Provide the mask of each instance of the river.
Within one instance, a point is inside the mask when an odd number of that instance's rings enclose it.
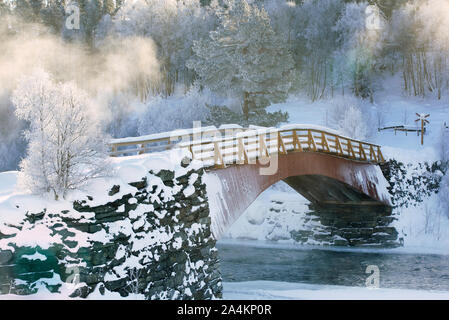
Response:
[[[368,265],[379,269],[379,288],[426,290],[449,291],[449,255],[435,254],[406,253],[396,250],[350,250],[328,249],[309,247],[262,246],[255,243],[226,243],[219,242],[217,245],[219,252],[221,270],[224,283],[259,281],[261,280],[268,281],[322,285],[331,285],[353,287],[365,287],[367,279],[372,273],[366,273]]]

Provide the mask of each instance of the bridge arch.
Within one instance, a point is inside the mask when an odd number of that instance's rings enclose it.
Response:
[[[280,181],[285,182],[311,202],[314,206],[323,208],[328,206],[351,208],[369,208],[387,213],[391,212],[391,204],[389,195],[386,188],[388,184],[377,164],[350,160],[325,153],[307,152],[294,152],[278,156],[278,170],[272,175],[260,175],[260,169],[265,166],[258,163],[232,166],[220,169],[209,170],[206,180],[206,184],[213,185],[212,191],[208,192],[212,218],[212,228],[215,236],[218,240],[256,199],[260,194],[272,185]]]

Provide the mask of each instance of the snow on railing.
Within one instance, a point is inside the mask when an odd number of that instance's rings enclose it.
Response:
[[[380,146],[350,138],[340,135],[337,131],[324,127],[311,125],[292,124],[276,128],[269,128],[254,126],[244,128],[238,125],[222,125],[218,129],[214,126],[173,131],[132,138],[115,139],[110,142],[111,151],[109,155],[114,156],[140,154],[176,148],[186,148],[192,153],[192,158],[203,161],[206,166],[224,167],[228,164],[240,164],[255,163],[257,159],[262,160],[278,154],[286,154],[292,152],[313,152],[328,153],[336,156],[363,162],[381,163],[385,161],[381,151]]]

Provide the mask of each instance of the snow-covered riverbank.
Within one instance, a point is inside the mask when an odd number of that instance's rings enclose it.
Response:
[[[324,285],[315,285],[299,283],[295,283],[268,281],[251,281],[249,282],[224,282],[223,286],[224,288],[223,297],[227,300],[327,300],[445,300],[449,299],[449,292],[441,291],[430,291],[376,288],[352,287]]]

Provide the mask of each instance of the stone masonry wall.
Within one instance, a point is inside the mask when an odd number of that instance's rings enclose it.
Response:
[[[15,227],[18,233],[10,235],[0,234],[0,241],[8,244],[10,249],[0,251],[0,294],[33,294],[42,286],[53,292],[58,292],[66,282],[76,283],[69,297],[87,297],[93,292],[101,294],[114,291],[124,297],[131,294],[140,295],[147,299],[205,299],[220,298],[222,294],[221,275],[219,270],[217,251],[210,227],[211,223],[205,185],[201,182],[204,169],[193,169],[185,165],[184,175],[174,177],[176,172],[163,170],[157,173],[150,172],[140,181],[133,183],[134,191],[123,195],[110,202],[93,205],[95,194],[73,204],[73,210],[58,212],[45,211],[35,214],[28,214],[27,219]],[[46,247],[18,246],[16,240],[24,230],[41,230],[53,239],[58,239]],[[108,196],[113,197],[121,192],[120,186],[116,185],[109,190]]]
[[[329,205],[324,206],[315,204],[309,204],[310,212],[307,213],[308,218],[315,221],[313,229],[292,231],[292,236],[296,241],[304,243],[312,240],[317,243],[336,246],[353,246],[360,247],[364,246],[375,247],[395,247],[400,246],[402,240],[398,238],[398,232],[391,224],[395,219],[391,214],[391,208],[383,206]]]

